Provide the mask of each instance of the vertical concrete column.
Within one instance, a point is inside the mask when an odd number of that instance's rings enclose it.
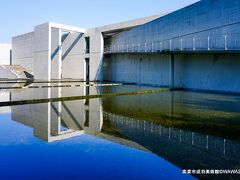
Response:
[[[174,65],[175,60],[173,59],[175,59],[174,54],[171,54],[170,59],[170,65],[169,69],[170,77],[169,75],[170,79],[170,88],[174,89],[175,85],[174,84],[174,68],[175,70]]]
[[[185,55],[183,54],[174,54],[174,69],[173,67],[174,71],[174,88],[183,88],[183,79],[184,81],[183,77],[184,71],[183,64],[185,59]]]
[[[52,35],[51,38],[51,79],[61,79],[62,69],[62,49],[61,34],[61,29],[53,28],[51,30]]]
[[[84,131],[89,134],[95,134],[93,135],[100,133],[103,125],[103,112],[101,99],[89,99],[91,100],[86,100],[84,103],[84,107],[83,118],[85,122],[84,121]],[[98,87],[93,87],[91,90],[90,94],[96,94],[99,90],[96,88]],[[89,122],[86,123],[86,120],[87,121]]]
[[[102,127],[103,123],[103,113],[101,104],[101,100],[99,99],[91,99],[89,102],[90,106],[89,104],[89,130],[88,128],[89,133],[93,134],[97,134],[101,132]]]
[[[90,62],[89,60],[90,68],[90,81],[99,80],[100,82],[103,78],[103,58],[103,50],[104,42],[102,34],[99,30],[99,32],[97,32],[93,31],[95,32],[90,32]]]
[[[51,80],[51,30],[50,23],[46,23],[34,27],[34,40],[33,53],[34,61],[33,70],[34,78],[36,79],[47,80]]]
[[[51,125],[50,129],[50,133],[52,133],[49,135],[53,135],[56,136],[60,134],[61,118],[61,112],[59,108],[62,108],[60,107],[59,106],[60,102],[56,102],[58,103],[51,103],[51,112],[50,110],[51,114],[51,118],[50,125]]]
[[[50,136],[52,135],[56,136],[61,134],[61,127],[62,111],[62,102],[60,101],[58,102],[54,102],[50,103],[51,105],[50,109],[51,114],[50,119],[51,117],[50,122],[51,127],[50,130]],[[52,97],[58,97],[58,98],[62,97],[62,88],[60,87],[50,90],[52,89],[50,87],[49,89]],[[59,87],[61,85],[61,83],[58,83]]]
[[[49,103],[45,103],[43,104],[37,104],[32,106],[32,110],[34,113],[35,117],[33,117],[34,119],[33,129],[34,131],[34,135],[44,140],[48,141],[50,136],[50,122],[51,116],[50,118],[51,113],[50,112],[51,104]]]

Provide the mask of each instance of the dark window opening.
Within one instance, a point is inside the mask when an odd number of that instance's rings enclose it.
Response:
[[[89,58],[85,58],[85,81],[89,81],[90,72],[88,71],[90,71],[89,62]]]
[[[85,52],[86,54],[90,53],[90,37],[85,37],[85,41],[86,47]]]

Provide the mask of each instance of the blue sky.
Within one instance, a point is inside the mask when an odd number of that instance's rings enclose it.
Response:
[[[11,37],[24,33],[29,32],[33,30],[34,25],[40,24],[49,21],[85,28],[94,27],[133,19],[162,13],[168,13],[186,6],[198,1],[199,0],[64,0],[21,0],[5,0],[0,2],[1,9],[0,14],[0,43],[7,43],[11,42]]]

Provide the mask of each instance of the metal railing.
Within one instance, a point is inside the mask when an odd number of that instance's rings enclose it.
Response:
[[[199,51],[223,51],[236,50],[240,50],[240,33],[223,34],[205,35],[199,35],[203,32],[199,33],[196,33],[188,35],[178,37],[164,40],[160,41],[147,42],[143,43],[129,44],[118,44],[106,45],[104,48],[104,53],[146,53],[163,52],[172,51],[170,52]]]

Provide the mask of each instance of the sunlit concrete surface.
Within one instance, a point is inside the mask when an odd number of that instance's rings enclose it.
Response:
[[[34,31],[29,33],[14,37],[13,40],[13,64],[20,64],[29,71],[34,73],[35,79],[49,80],[54,79],[69,78],[86,80],[85,73],[85,59],[87,58],[91,59],[89,64],[90,68],[89,80],[102,80],[101,68],[103,56],[103,48],[104,44],[103,39],[103,33],[110,35],[118,33],[137,26],[162,16],[161,14],[153,16],[111,25],[90,29],[85,29],[48,22],[34,27]],[[86,48],[85,37],[89,37],[90,45],[88,48],[89,53],[86,53]]]
[[[47,80],[68,78],[75,79],[80,79],[84,81],[103,81],[120,82],[151,85],[166,87],[206,91],[234,93],[240,93],[240,86],[239,73],[240,64],[237,60],[240,56],[240,36],[239,32],[240,24],[240,1],[212,0],[214,1],[203,0],[169,14],[163,14],[126,22],[89,29],[85,29],[58,24],[50,22],[35,26],[32,32],[22,35],[13,37],[13,64],[19,64],[29,71],[33,73],[35,79]]]

